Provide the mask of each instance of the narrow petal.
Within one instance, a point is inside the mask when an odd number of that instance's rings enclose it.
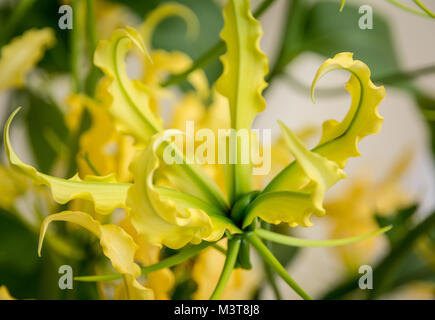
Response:
[[[260,39],[263,32],[260,23],[251,14],[249,0],[228,0],[223,12],[225,24],[220,36],[226,44],[227,52],[221,58],[223,66],[223,72],[216,85],[218,92],[228,99],[230,109],[231,127],[237,130],[244,129],[250,130],[253,120],[257,114],[265,109],[266,105],[261,93],[267,85],[264,78],[268,72],[268,57],[260,50]],[[252,168],[250,164],[237,164],[225,166],[226,187],[232,204],[241,194],[249,192],[252,188]],[[238,155],[242,153],[240,143],[235,143],[235,149]]]
[[[77,175],[70,179],[63,179],[47,175],[39,172],[33,167],[22,162],[13,149],[10,140],[9,132],[11,123],[14,117],[19,110],[18,108],[9,118],[5,126],[4,134],[6,154],[9,162],[12,167],[29,178],[37,185],[46,185],[49,189],[55,201],[59,203],[64,204],[73,199],[82,199],[92,201],[96,211],[102,214],[109,214],[116,208],[125,207],[127,191],[131,185],[117,183],[115,177],[111,175],[101,177],[95,176],[88,176],[82,181]]]
[[[232,127],[236,129],[250,129],[254,118],[257,113],[263,111],[266,106],[265,101],[261,94],[262,91],[267,85],[264,78],[268,72],[268,61],[267,57],[261,50],[259,46],[261,37],[263,33],[260,23],[252,15],[250,11],[250,4],[248,0],[229,0],[223,11],[225,23],[224,27],[221,33],[221,38],[226,42],[227,52],[221,59],[224,67],[223,73],[217,83],[217,90],[224,96],[228,98],[231,112],[231,119]]]

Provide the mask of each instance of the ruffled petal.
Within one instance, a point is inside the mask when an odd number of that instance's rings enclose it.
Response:
[[[149,138],[162,129],[161,121],[151,110],[149,106],[149,94],[147,89],[141,81],[134,80],[130,80],[126,72],[126,65],[125,58],[133,43],[144,56],[148,55],[141,37],[136,30],[130,27],[123,29],[119,29],[114,32],[109,40],[104,40],[100,42],[95,52],[94,60],[95,65],[103,71],[110,83],[108,90],[112,98],[109,111],[114,119],[118,128],[122,133],[133,136],[139,144],[146,144]]]
[[[165,245],[171,248],[178,249],[190,242],[196,244],[204,240],[215,241],[221,237],[227,228],[234,232],[238,229],[221,214],[220,210],[199,198],[188,194],[183,191],[155,185],[157,171],[159,176],[164,176],[169,167],[180,166],[176,164],[163,166],[159,157],[162,139],[166,135],[170,135],[171,131],[166,131],[153,137],[148,147],[138,155],[130,168],[135,178],[135,182],[128,193],[127,204],[131,208],[130,215],[132,223],[138,233],[143,235],[148,242],[157,245]],[[186,183],[196,178],[186,174]]]
[[[12,148],[9,133],[10,125],[15,115],[19,110],[18,108],[9,118],[5,126],[4,134],[6,154],[10,164],[12,167],[32,180],[36,185],[47,185],[55,201],[63,205],[73,199],[82,199],[92,201],[97,212],[103,214],[109,214],[116,208],[125,207],[127,191],[131,184],[125,184],[117,183],[114,175],[102,176],[87,176],[84,180],[80,179],[77,175],[70,179],[64,179],[50,176],[39,172],[33,167],[22,162]]]
[[[352,101],[350,109],[343,121],[329,120],[324,123],[322,137],[319,143],[312,151],[328,159],[337,163],[340,168],[344,168],[349,157],[355,157],[360,155],[357,146],[361,139],[369,135],[378,133],[381,128],[383,119],[378,113],[377,109],[379,104],[385,97],[385,91],[384,87],[378,87],[373,84],[370,79],[370,70],[364,63],[358,60],[353,60],[352,53],[345,52],[336,55],[334,58],[326,60],[319,69],[313,82],[312,91],[313,97],[315,85],[320,77],[333,70],[340,69],[348,70],[352,74],[345,88],[351,93]],[[303,170],[298,161],[294,161],[278,174],[269,184],[265,189],[267,192],[283,190],[297,190],[308,180]]]
[[[250,2],[246,0],[229,0],[223,11],[225,24],[220,36],[226,44],[227,52],[221,58],[223,66],[223,72],[216,84],[216,90],[228,99],[230,111],[231,127],[237,130],[245,129],[250,131],[253,120],[257,113],[265,110],[266,104],[262,96],[262,91],[267,85],[264,79],[268,71],[268,57],[260,50],[260,39],[263,32],[260,23],[252,15],[250,11]],[[252,167],[250,163],[242,164],[238,159],[236,164],[226,165],[224,171],[226,182],[226,188],[232,203],[241,195],[252,190]],[[243,152],[241,143],[237,142],[232,147],[239,158]]]
[[[126,233],[123,229],[115,225],[102,225],[96,220],[92,218],[89,214],[82,212],[65,211],[57,214],[51,215],[44,219],[41,228],[38,250],[38,254],[40,255],[45,234],[49,224],[53,221],[63,221],[75,223],[81,226],[89,231],[99,238],[105,256],[109,258],[115,270],[122,274],[124,278],[124,283],[116,292],[115,297],[122,299],[153,299],[153,291],[142,286],[136,279],[141,273],[139,266],[134,261],[135,254],[138,247],[130,235]]]

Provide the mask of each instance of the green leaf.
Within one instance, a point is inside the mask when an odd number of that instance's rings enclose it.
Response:
[[[358,11],[359,7],[348,3],[340,13],[337,7],[337,1],[324,1],[320,2],[316,2],[308,12],[306,17],[305,28],[303,36],[304,41],[303,50],[312,51],[327,57],[331,56],[339,52],[353,52],[356,58],[365,62],[373,71],[373,76],[389,74],[399,69],[398,59],[394,49],[394,45],[389,27],[385,19],[374,11],[373,20],[373,29],[360,29],[358,22],[361,16]]]
[[[65,141],[69,133],[64,121],[64,115],[56,105],[51,101],[35,94],[29,90],[24,89],[17,92],[18,98],[26,111],[24,120],[27,132],[28,140],[36,162],[37,168],[44,173],[49,173],[53,166],[61,151],[53,142],[51,137],[55,137],[57,141]]]
[[[409,231],[412,226],[412,222],[411,219],[415,213],[417,209],[417,205],[412,205],[412,206],[399,210],[396,214],[389,216],[380,216],[378,214],[375,218],[378,224],[382,228],[392,224],[393,229],[386,234],[391,244],[393,245],[399,241]]]

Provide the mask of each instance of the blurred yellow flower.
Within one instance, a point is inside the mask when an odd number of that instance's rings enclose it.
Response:
[[[332,223],[332,229],[331,233],[332,237],[347,237],[356,234],[361,234],[371,232],[375,230],[379,227],[376,222],[375,215],[387,215],[396,212],[398,209],[406,207],[412,203],[412,197],[404,190],[400,186],[399,182],[408,168],[412,160],[413,154],[410,150],[406,150],[393,166],[391,170],[381,182],[375,182],[368,172],[361,173],[356,177],[349,181],[350,187],[346,188],[338,197],[327,202],[325,206],[329,219]],[[369,262],[376,256],[377,252],[376,248],[380,245],[381,238],[371,238],[356,243],[336,248],[342,257],[348,268],[353,271],[357,270],[360,265]]]
[[[36,65],[42,57],[46,49],[52,47],[55,42],[55,38],[53,30],[49,28],[44,28],[42,29],[32,29],[15,38],[8,44],[2,48],[0,58],[0,91],[15,87],[19,87],[23,85],[25,79],[24,78],[28,71]]]

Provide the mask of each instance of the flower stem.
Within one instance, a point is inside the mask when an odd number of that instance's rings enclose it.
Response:
[[[287,272],[285,269],[268,249],[264,243],[256,236],[254,232],[250,232],[245,235],[248,240],[262,257],[293,290],[301,297],[306,300],[313,300],[293,279]]]
[[[339,239],[325,240],[314,240],[297,238],[284,235],[267,230],[263,229],[257,229],[253,232],[261,238],[285,245],[299,247],[325,247],[338,246],[345,245],[364,240],[369,238],[386,232],[390,230],[392,227],[391,225],[375,231],[361,235],[353,237]]]
[[[429,15],[424,12],[420,11],[408,6],[403,4],[396,0],[387,0],[387,1],[396,6],[411,13],[426,17],[430,17]]]
[[[80,59],[80,29],[79,24],[80,26],[79,18],[80,4],[81,0],[73,0],[71,4],[73,11],[73,26],[71,30],[70,38],[71,54],[71,62],[70,60],[71,67],[71,71],[73,79],[75,92],[82,92],[83,88],[80,73],[80,68],[81,64]]]
[[[148,266],[142,268],[142,276],[158,270],[171,267],[176,265],[196,255],[203,250],[209,246],[215,244],[212,242],[208,242],[204,241],[200,244],[195,246],[189,247],[174,255],[159,262],[152,265]],[[86,276],[75,277],[74,280],[78,281],[87,282],[107,281],[114,280],[122,278],[122,274],[106,274],[108,275]]]
[[[223,269],[215,289],[210,298],[210,300],[215,300],[219,299],[225,288],[233,269],[235,265],[240,247],[241,241],[241,237],[236,237],[228,240],[228,247],[227,254]]]
[[[95,15],[94,0],[86,0],[86,8],[87,6],[86,14],[86,18],[87,22],[86,22],[88,38],[88,48],[89,52],[90,68],[86,81],[86,91],[89,96],[94,96],[95,90],[98,80],[100,76],[100,72],[98,68],[97,69],[93,63],[93,57],[96,46],[98,41],[97,37],[95,19]]]
[[[414,3],[422,9],[429,17],[434,18],[435,18],[435,14],[431,11],[419,0],[414,0]]]
[[[277,300],[281,300],[282,296],[280,291],[276,282],[275,276],[271,267],[266,261],[263,261],[263,265],[265,270],[266,276],[268,281],[271,286],[274,293],[275,297]],[[267,230],[271,229],[271,225],[263,221],[262,220],[261,225],[261,226]],[[265,241],[265,244],[270,251],[273,244],[269,241]]]

